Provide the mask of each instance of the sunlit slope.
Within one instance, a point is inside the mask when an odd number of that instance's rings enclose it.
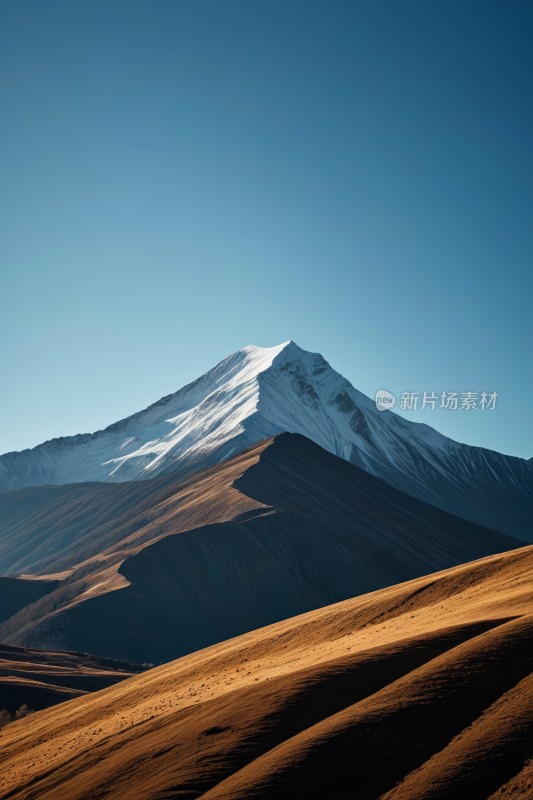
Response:
[[[451,798],[530,798],[527,760],[531,755],[531,672],[533,664],[533,548],[528,547],[438,573],[278,623],[172,662],[91,696],[74,700],[7,727],[2,734],[3,762],[0,797],[75,800],[110,797],[115,800],[277,798]]]

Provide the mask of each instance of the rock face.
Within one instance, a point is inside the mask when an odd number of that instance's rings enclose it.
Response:
[[[140,412],[97,433],[52,440],[30,450],[6,454],[0,457],[0,492],[24,486],[93,481],[119,482],[145,479],[171,471],[182,475],[208,465],[218,463],[266,438],[285,432],[300,433],[328,450],[406,492],[439,507],[527,541],[532,541],[533,495],[533,462],[453,441],[425,425],[407,421],[389,411],[378,412],[374,403],[329,366],[322,356],[304,351],[291,341],[272,348],[246,347],[225,359],[198,380]]]

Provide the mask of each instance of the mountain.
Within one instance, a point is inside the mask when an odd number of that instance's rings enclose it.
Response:
[[[11,647],[0,643],[0,710],[13,714],[22,706],[26,706],[31,712],[43,709],[112,685],[142,671],[141,666],[99,658],[78,653],[33,650]]]
[[[533,729],[533,547],[526,547],[389,588],[275,624],[151,670],[98,693],[73,700],[14,723],[3,729],[0,797],[15,800],[86,800],[107,797],[117,800],[160,800],[173,797],[183,800],[287,800],[291,799],[430,800],[530,800],[532,783],[531,748]]]
[[[28,488],[4,496],[3,517],[12,520],[2,541],[3,566],[48,570],[48,592],[0,624],[0,640],[16,646],[83,651],[140,663],[165,661],[267,624],[359,594],[521,545],[517,540],[452,515],[405,494],[297,434],[284,434],[259,444],[237,456],[186,479],[160,477],[141,482]]]
[[[8,619],[25,607],[35,602],[55,589],[60,585],[59,581],[51,579],[46,579],[42,580],[29,575],[27,578],[5,577],[0,577],[0,623]]]
[[[35,485],[96,481],[118,482],[144,479],[171,472],[182,475],[222,461],[264,439],[286,431],[298,433],[405,492],[458,515],[528,541],[532,538],[531,521],[533,514],[533,462],[456,442],[423,424],[409,422],[389,411],[379,412],[374,403],[329,366],[322,356],[301,350],[293,341],[272,348],[246,347],[230,356],[192,384],[100,432],[52,440],[29,450],[5,454],[0,457],[0,491]]]

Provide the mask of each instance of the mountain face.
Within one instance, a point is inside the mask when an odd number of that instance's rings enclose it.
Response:
[[[47,593],[0,624],[0,640],[11,645],[81,651],[136,662],[162,662],[265,625],[369,591],[522,545],[519,541],[450,514],[403,493],[297,434],[283,434],[187,479],[162,482],[161,477],[142,482],[143,497],[134,498],[139,484],[84,484],[24,490],[25,512],[19,492],[12,493],[19,512],[11,521],[6,559],[11,551],[14,565],[55,571]]]
[[[304,351],[291,341],[272,348],[246,347],[225,359],[198,380],[140,412],[99,432],[52,440],[32,449],[0,456],[0,490],[5,491],[19,487],[92,481],[119,482],[147,479],[171,471],[181,475],[220,462],[262,440],[283,432],[300,433],[333,453],[407,493],[476,522],[526,540],[532,539],[531,522],[533,514],[533,462],[453,441],[425,425],[408,421],[389,411],[379,412],[374,403],[331,368],[321,355]]]

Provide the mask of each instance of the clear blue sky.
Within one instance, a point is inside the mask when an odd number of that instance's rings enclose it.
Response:
[[[27,447],[54,436],[98,429],[174,391],[244,344],[273,345],[292,337],[303,348],[319,351],[360,389],[499,391],[496,412],[419,412],[410,415],[460,440],[527,457],[533,456],[532,278],[533,228],[533,5],[530,1],[324,0],[3,0],[0,6],[1,96],[1,179],[0,452]]]

